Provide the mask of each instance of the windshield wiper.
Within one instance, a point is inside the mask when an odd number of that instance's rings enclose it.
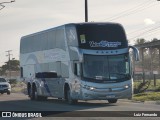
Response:
[[[104,80],[109,79],[103,76],[94,76],[94,78],[100,80]]]
[[[127,78],[130,78],[130,75],[125,73],[110,73],[111,76],[112,74],[115,75],[119,75],[123,76]]]

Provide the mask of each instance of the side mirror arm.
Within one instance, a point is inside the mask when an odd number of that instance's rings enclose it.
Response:
[[[140,60],[139,54],[139,50],[135,47],[133,46],[129,46],[129,50],[130,48],[133,49],[135,60],[138,61]]]

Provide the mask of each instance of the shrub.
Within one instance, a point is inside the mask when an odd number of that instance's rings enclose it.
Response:
[[[9,79],[10,84],[16,84],[17,82],[17,80],[15,79]]]

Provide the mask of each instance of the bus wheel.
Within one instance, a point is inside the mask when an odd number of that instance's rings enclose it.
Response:
[[[117,101],[117,99],[109,99],[108,102],[111,103],[116,103]]]
[[[69,105],[70,104],[75,104],[79,101],[77,100],[75,100],[71,98],[70,88],[69,90],[68,88],[67,93],[67,99],[66,99]]]
[[[31,100],[38,100],[37,90],[35,86],[33,86],[31,94],[31,98],[30,96]]]
[[[31,88],[31,87],[26,88],[28,89],[28,97],[30,97],[30,99],[32,95]]]
[[[31,90],[30,91],[30,98],[31,100],[35,100],[35,90],[33,89]]]

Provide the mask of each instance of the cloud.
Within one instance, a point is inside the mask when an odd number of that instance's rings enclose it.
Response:
[[[151,20],[153,19],[147,18],[144,20],[145,25],[150,25],[155,24],[155,21]]]

